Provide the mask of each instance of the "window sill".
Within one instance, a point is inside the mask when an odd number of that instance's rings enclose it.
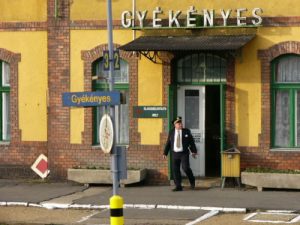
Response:
[[[101,146],[98,144],[94,144],[96,145],[92,145],[92,149],[101,149]]]
[[[10,142],[8,141],[0,141],[0,145],[10,145]]]
[[[126,147],[124,148],[128,149],[129,148],[129,144],[117,144],[116,146]],[[93,147],[91,148],[96,149],[101,149],[101,146],[98,144],[96,144],[91,146]]]
[[[300,152],[300,148],[271,148],[270,151],[273,152]]]

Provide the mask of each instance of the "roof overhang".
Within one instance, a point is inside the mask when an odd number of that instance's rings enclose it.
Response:
[[[224,51],[233,53],[234,55],[238,55],[240,49],[254,38],[256,34],[243,34],[239,35],[222,35],[200,36],[142,36],[118,48],[121,50],[128,51],[136,51],[140,53],[155,63],[159,63],[158,57],[158,52],[165,51],[171,52],[188,51]]]
[[[226,35],[204,36],[142,36],[118,48],[127,51],[193,51],[206,50],[217,51],[238,50],[254,38],[255,34],[249,35]]]

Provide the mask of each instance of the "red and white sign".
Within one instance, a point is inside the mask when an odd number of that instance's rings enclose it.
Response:
[[[47,157],[45,155],[41,154],[34,163],[31,167],[32,170],[36,173],[42,178],[43,178],[43,179],[47,177],[50,172],[48,169],[48,164]]]

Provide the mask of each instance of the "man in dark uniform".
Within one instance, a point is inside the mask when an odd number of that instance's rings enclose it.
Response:
[[[189,158],[189,154],[190,152],[195,159],[197,152],[193,137],[190,130],[186,128],[183,128],[182,120],[181,117],[177,117],[173,122],[174,128],[170,131],[164,150],[163,157],[165,160],[168,154],[172,150],[172,163],[174,182],[176,186],[172,191],[182,191],[182,187],[181,182],[182,181],[180,167],[182,164],[182,169],[186,174],[189,180],[191,186],[191,190],[195,188],[195,178],[192,171],[190,167]]]

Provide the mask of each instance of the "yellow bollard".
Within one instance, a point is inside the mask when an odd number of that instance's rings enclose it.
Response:
[[[123,208],[123,206],[124,202],[122,197],[117,195],[115,195],[110,198],[110,224],[113,225],[124,225]]]

